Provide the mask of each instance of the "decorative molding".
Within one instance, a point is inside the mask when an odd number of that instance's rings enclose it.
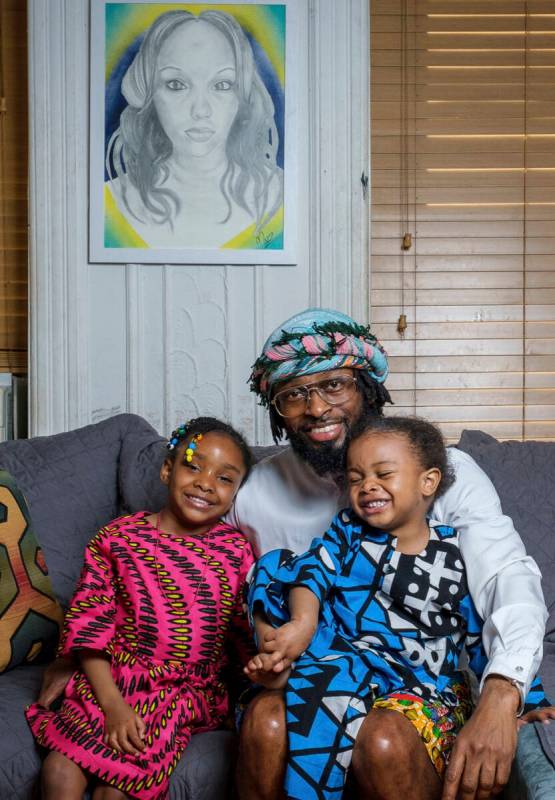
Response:
[[[88,11],[86,3],[69,3],[61,0],[28,0],[29,44],[30,169],[30,434],[48,434],[78,426],[89,421],[88,396],[88,339],[86,241],[87,198],[82,188],[87,184],[87,109],[84,89],[88,84],[87,54],[82,42],[87,41]]]
[[[87,264],[88,147],[88,0],[28,0],[29,29],[30,155],[30,429],[32,436],[70,429],[126,408],[146,416],[164,432],[173,426],[176,414],[198,411],[228,416],[260,443],[269,441],[268,418],[245,387],[248,369],[269,331],[286,315],[312,303],[340,308],[363,320],[367,315],[367,210],[359,179],[367,167],[367,114],[368,0],[299,0],[298,29],[299,51],[304,53],[302,86],[299,92],[300,167],[299,198],[300,261],[296,267],[203,267],[121,265],[116,293],[101,289],[110,285],[103,266]],[[118,339],[105,367],[103,360],[111,334]],[[95,340],[106,321],[102,343]]]
[[[368,92],[369,12],[367,0],[350,0],[340,3],[335,0],[310,0],[308,40],[309,66],[309,125],[310,135],[309,166],[309,208],[311,237],[310,260],[311,304],[340,309],[360,319],[366,319],[368,312],[368,205],[362,189],[361,178],[363,171],[368,171],[368,135],[369,103]]]
[[[126,336],[127,340],[126,353],[127,368],[126,373],[127,407],[128,411],[139,414],[144,414],[143,403],[143,382],[146,377],[143,360],[145,356],[143,332],[142,295],[140,290],[141,266],[136,264],[127,264],[125,268],[126,312]]]

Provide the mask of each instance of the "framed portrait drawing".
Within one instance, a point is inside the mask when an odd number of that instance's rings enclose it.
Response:
[[[297,123],[296,0],[187,3],[165,3],[142,0],[91,0],[90,141],[90,261],[111,263],[296,264],[297,172]]]

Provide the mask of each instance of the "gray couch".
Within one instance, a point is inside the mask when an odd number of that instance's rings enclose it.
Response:
[[[146,421],[136,415],[124,414],[72,432],[0,444],[0,467],[12,473],[27,498],[36,534],[43,549],[56,595],[66,606],[79,573],[85,544],[101,525],[122,513],[146,508],[156,510],[164,503],[164,490],[157,476],[164,453],[164,441]],[[555,700],[555,536],[551,534],[555,520],[555,444],[500,442],[478,431],[464,432],[459,446],[474,457],[495,482],[507,514],[512,515],[530,553],[536,558],[544,574],[544,588],[550,613],[542,675],[547,688]],[[23,708],[36,697],[44,666],[21,666],[0,676],[0,800],[37,798],[37,779],[41,759],[23,717]],[[195,735],[172,778],[170,800],[224,800],[230,795],[236,739],[231,732],[221,731]],[[527,726],[520,735],[518,752],[507,797],[512,800],[552,800],[555,796],[555,770],[549,760],[551,727]],[[555,747],[555,722],[551,744]],[[265,449],[260,447],[256,455],[264,455]]]

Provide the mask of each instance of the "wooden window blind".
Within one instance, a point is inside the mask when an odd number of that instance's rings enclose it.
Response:
[[[547,0],[371,0],[371,146],[372,150],[371,271],[372,325],[391,357],[390,385],[396,405],[394,413],[417,413],[438,422],[448,440],[457,440],[463,428],[480,428],[500,438],[555,440],[555,3]],[[402,314],[406,316],[407,328],[401,335],[397,327]]]
[[[0,372],[27,373],[27,325],[28,247],[27,243],[28,211],[28,117],[26,3],[19,0],[1,0],[0,7]]]

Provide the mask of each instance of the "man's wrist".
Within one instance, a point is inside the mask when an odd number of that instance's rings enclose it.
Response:
[[[498,702],[506,701],[507,705],[513,708],[515,714],[520,713],[522,705],[522,694],[523,684],[516,679],[496,673],[492,673],[485,679],[483,694],[487,694],[494,693]]]

